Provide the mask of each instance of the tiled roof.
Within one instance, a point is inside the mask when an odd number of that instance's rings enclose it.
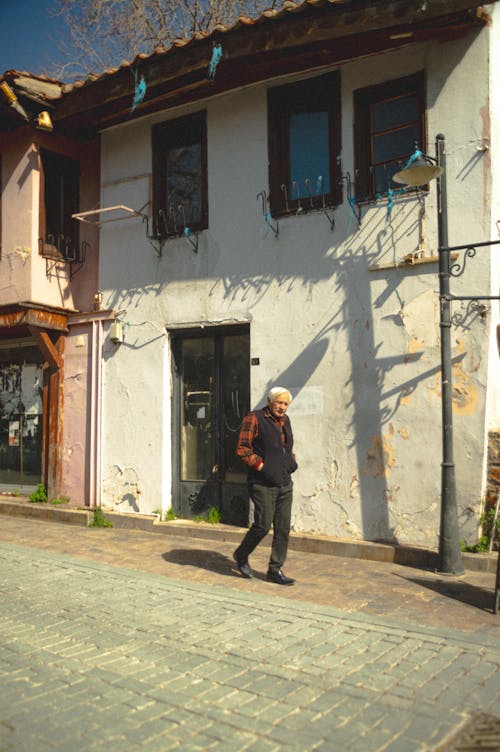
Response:
[[[315,10],[330,6],[352,6],[353,11],[360,10],[360,4],[358,0],[301,0],[297,3],[293,0],[285,0],[278,9],[265,10],[258,17],[241,16],[231,25],[218,24],[210,33],[199,31],[189,38],[181,38],[174,40],[170,47],[159,46],[150,53],[140,53],[131,60],[124,60],[118,65],[104,70],[98,73],[91,72],[83,79],[68,83],[64,83],[45,76],[12,70],[5,72],[0,78],[23,78],[26,88],[30,88],[27,79],[40,82],[46,82],[60,87],[60,92],[54,95],[54,87],[49,95],[47,90],[47,100],[57,99],[62,95],[75,91],[95,82],[103,80],[113,76],[122,69],[132,68],[141,62],[150,61],[194,44],[211,38],[218,39],[222,36],[229,35],[242,28],[255,27],[281,21],[288,16],[302,13],[311,15]],[[376,11],[378,5],[383,15],[385,3],[375,1],[364,4],[364,11]],[[415,0],[415,12],[425,11],[427,3]],[[470,8],[477,7],[476,2],[466,3]]]
[[[62,92],[67,93],[91,83],[111,76],[121,69],[133,67],[140,62],[164,55],[176,49],[182,48],[213,37],[229,34],[243,27],[250,27],[279,20],[290,14],[294,14],[329,5],[351,5],[356,0],[302,0],[298,3],[291,0],[286,0],[279,9],[271,9],[264,11],[257,17],[241,16],[231,25],[218,24],[211,33],[199,31],[189,38],[180,38],[175,40],[170,47],[159,46],[151,54],[140,53],[131,61],[124,60],[119,65],[105,70],[98,74],[90,73],[83,79],[62,86]]]
[[[169,47],[161,46],[98,73],[90,73],[83,79],[67,84],[50,78],[11,70],[0,76],[15,87],[17,93],[36,105],[44,103],[49,108],[56,106],[58,122],[72,132],[79,129],[87,133],[120,121],[124,116],[131,117],[129,100],[131,89],[128,72],[146,64],[152,73],[148,82],[148,91],[155,94],[150,100],[141,104],[134,116],[175,103],[184,103],[198,96],[204,96],[276,74],[293,73],[324,62],[326,58],[332,63],[406,44],[410,36],[413,42],[433,38],[445,38],[447,34],[468,28],[475,23],[487,23],[486,10],[472,0],[396,0],[389,2],[377,0],[285,0],[278,9],[265,10],[256,18],[241,16],[231,25],[218,24],[211,32],[197,32],[188,39],[176,39]],[[226,67],[215,83],[206,76],[210,42],[224,42],[232,63],[231,68]],[[408,32],[398,37],[388,35],[386,29],[401,27]],[[92,99],[77,94],[98,83]],[[177,54],[185,49],[188,54]]]

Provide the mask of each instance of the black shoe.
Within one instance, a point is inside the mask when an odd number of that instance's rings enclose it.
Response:
[[[275,570],[269,569],[267,573],[267,580],[281,585],[292,585],[295,583],[295,579],[285,576],[281,570]]]
[[[238,569],[242,575],[246,578],[253,578],[254,574],[248,562],[248,560],[244,562],[240,562],[236,555],[236,552],[233,553],[233,558],[236,563]]]

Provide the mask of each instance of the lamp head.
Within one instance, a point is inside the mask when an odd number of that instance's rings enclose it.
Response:
[[[437,178],[443,174],[444,168],[440,166],[431,158],[423,154],[417,149],[405,167],[393,175],[393,181],[410,187],[418,187],[427,184],[429,181]]]
[[[41,111],[37,116],[35,121],[37,129],[52,132],[53,130],[53,124],[50,115],[48,111]]]
[[[8,103],[8,104],[12,105],[16,102],[17,98],[13,90],[5,80],[0,83],[0,90]]]

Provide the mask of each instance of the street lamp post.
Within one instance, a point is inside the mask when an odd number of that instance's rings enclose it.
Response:
[[[453,425],[451,331],[451,300],[500,300],[500,296],[455,296],[450,293],[450,277],[462,274],[466,263],[453,272],[450,262],[452,251],[466,251],[466,257],[474,257],[476,248],[497,245],[500,240],[449,247],[448,232],[445,137],[439,133],[436,138],[436,157],[432,158],[423,154],[417,149],[406,167],[393,176],[394,181],[410,187],[419,187],[425,185],[432,179],[437,179],[437,202],[439,281],[440,327],[441,384],[442,434],[441,498],[438,562],[438,571],[443,574],[459,574],[463,572],[463,566],[460,545],[456,497],[455,466],[453,456]]]
[[[448,239],[446,168],[445,139],[442,133],[436,137],[437,164],[443,171],[437,178],[438,246],[439,268],[440,339],[441,363],[442,450],[441,481],[441,507],[438,568],[440,572],[458,574],[463,572],[463,567],[460,547],[456,496],[455,467],[453,453],[453,425],[451,335],[450,261],[450,253]]]

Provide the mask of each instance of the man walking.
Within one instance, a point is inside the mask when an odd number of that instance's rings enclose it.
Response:
[[[235,453],[247,464],[249,493],[254,505],[254,522],[233,555],[240,573],[249,579],[254,576],[248,561],[249,556],[273,526],[273,538],[267,580],[282,585],[292,585],[296,580],[284,575],[282,570],[287,554],[290,528],[293,487],[291,475],[297,468],[293,448],[293,435],[290,421],[286,413],[292,398],[288,389],[276,386],[269,391],[265,408],[253,411],[243,420]]]

